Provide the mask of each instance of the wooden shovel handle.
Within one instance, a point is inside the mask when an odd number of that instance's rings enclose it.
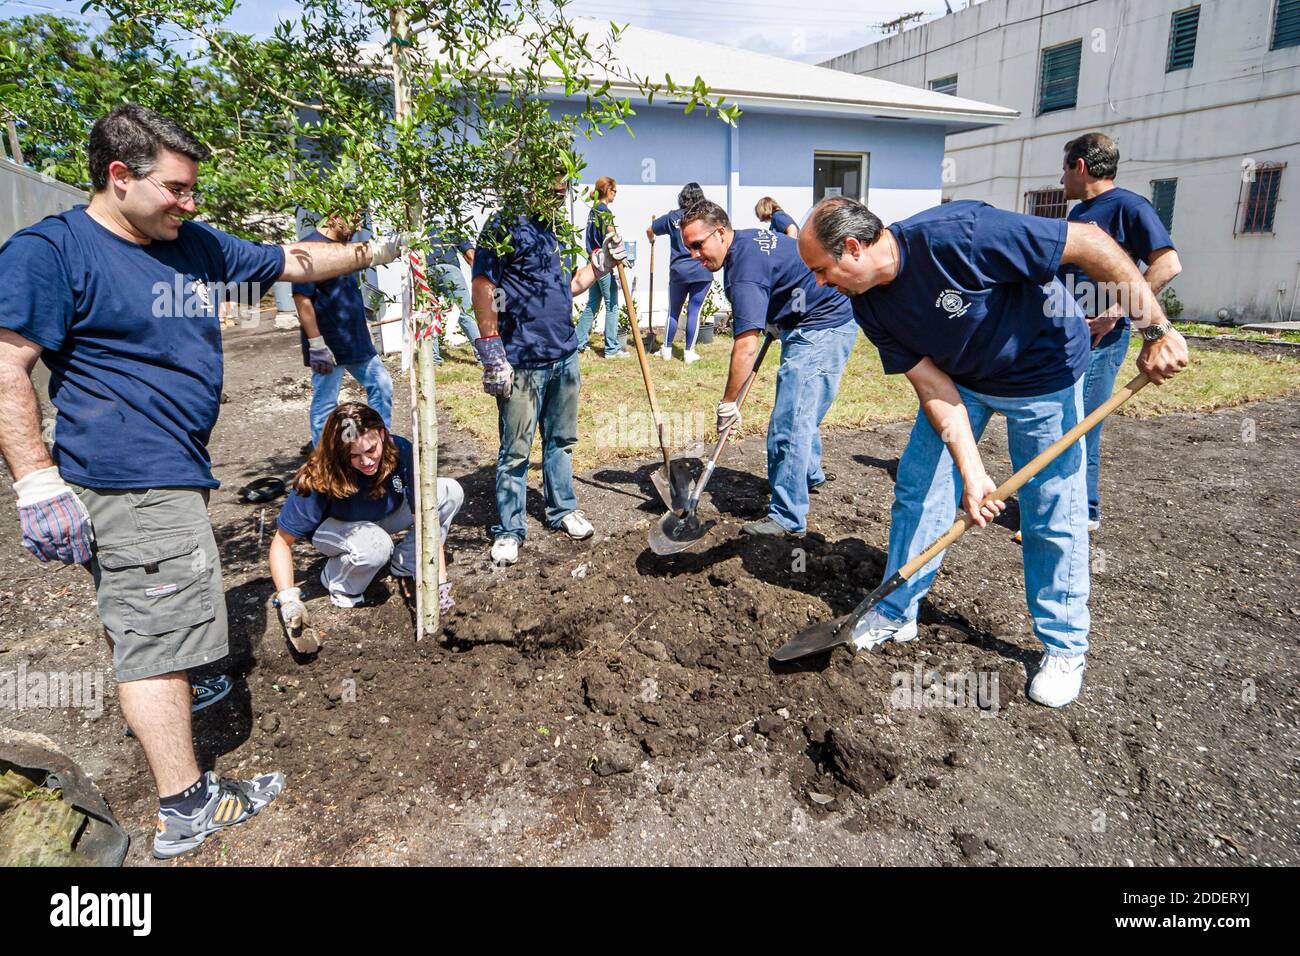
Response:
[[[648,362],[639,328],[639,323],[623,261],[615,261],[619,281],[628,308],[630,324],[630,337],[633,341],[648,398],[665,468],[669,468],[670,456],[665,440],[664,427],[649,369]],[[613,319],[617,323],[617,315]]]
[[[1090,430],[1144,387],[1150,381],[1145,373],[1140,373],[1125,386],[1004,482],[984,499],[984,503],[997,500],[1004,501],[1014,494],[1064,451],[1075,443]],[[963,512],[944,535],[901,568],[898,573],[904,580],[909,579],[934,558],[958,540],[975,523],[969,514]]]

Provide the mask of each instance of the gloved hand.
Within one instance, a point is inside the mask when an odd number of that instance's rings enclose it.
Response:
[[[728,425],[738,427],[741,420],[740,410],[736,403],[724,401],[719,403],[717,410],[717,431],[720,437]]]
[[[510,397],[514,371],[506,357],[504,345],[498,334],[479,338],[474,341],[474,347],[483,366],[483,389],[487,394],[502,397]]]
[[[439,585],[439,612],[444,613],[449,611],[457,604],[452,596],[452,582],[446,581]]]
[[[57,560],[66,563],[84,563],[92,559],[93,529],[88,512],[72,490],[61,478],[56,465],[30,472],[13,484],[16,495],[24,546],[42,561]]]
[[[297,587],[291,587],[277,593],[274,603],[277,609],[281,623],[285,630],[291,642],[295,644],[307,625],[307,612],[301,597],[301,590]]]
[[[372,266],[384,265],[392,262],[401,256],[404,250],[410,246],[416,234],[407,232],[403,232],[372,238],[367,244],[369,248]]]
[[[628,251],[625,243],[617,231],[611,228],[603,241],[601,249],[593,251],[591,261],[596,277],[599,278],[613,270],[618,262],[625,262],[628,256]]]
[[[335,357],[321,336],[317,336],[308,339],[309,354],[308,359],[312,371],[321,375],[328,375],[334,371],[336,364]]]

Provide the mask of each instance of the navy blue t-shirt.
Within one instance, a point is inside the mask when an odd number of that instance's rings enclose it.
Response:
[[[693,259],[683,240],[681,225],[684,210],[678,209],[654,219],[651,229],[657,235],[667,235],[670,240],[671,255],[670,266],[670,280],[687,285],[712,281],[712,275],[703,264]]]
[[[571,290],[572,263],[562,260],[558,239],[550,222],[533,217],[520,216],[509,222],[497,214],[486,224],[476,250],[473,277],[485,276],[503,293],[502,310],[498,315],[500,333],[508,360],[513,367],[542,367],[567,358],[577,351],[578,343],[573,318],[573,298]],[[499,254],[487,242],[504,233],[509,235],[511,252]]]
[[[393,434],[392,439],[398,448],[398,464],[385,483],[384,494],[377,498],[371,496],[372,478],[358,472],[353,476],[358,489],[346,498],[336,499],[315,491],[305,495],[291,490],[282,507],[277,520],[278,527],[296,538],[311,538],[324,520],[331,518],[345,522],[377,522],[400,509],[404,501],[414,512],[413,450],[410,441]]]
[[[444,239],[438,229],[434,228],[429,233],[429,237],[432,243],[432,249],[426,260],[426,265],[430,268],[439,265],[447,265],[459,268],[460,260],[458,253],[464,253],[473,248],[473,243],[468,240],[452,241]]]
[[[1094,223],[1108,233],[1129,255],[1135,263],[1148,264],[1151,253],[1164,248],[1173,248],[1172,239],[1149,201],[1135,192],[1116,187],[1089,200],[1078,202],[1068,213],[1068,221]],[[1074,265],[1066,265],[1060,269],[1060,277],[1083,307],[1086,315],[1095,315],[1104,310],[1106,304],[1099,299],[1086,272]],[[1129,320],[1125,316],[1098,344],[1098,348],[1109,346],[1119,339]]]
[[[1066,239],[1067,222],[1003,211],[978,201],[951,201],[889,226],[899,245],[899,276],[851,299],[860,326],[879,351],[886,374],[904,373],[927,356],[956,382],[976,392],[998,396],[1032,396],[1048,394],[1069,387],[1082,375],[1089,361],[1089,334],[1083,314],[1056,276]]]
[[[603,202],[598,202],[589,213],[585,234],[586,247],[588,254],[601,247],[608,231],[613,226],[613,214],[607,205]]]
[[[787,229],[791,226],[797,227],[796,221],[788,214],[782,210],[777,210],[773,212],[771,219],[771,227],[772,231],[782,234],[786,234]]]
[[[836,327],[852,321],[854,316],[850,301],[835,289],[818,285],[815,277],[799,256],[796,239],[764,229],[735,230],[732,244],[724,261],[724,289],[732,305],[734,336],[775,323],[785,330],[797,326],[804,329]]]
[[[0,325],[42,347],[42,359],[51,372],[50,397],[57,410],[53,459],[64,479],[91,488],[216,487],[206,446],[219,411],[223,379],[222,343],[216,304],[232,283],[257,284],[242,299],[255,301],[284,271],[283,248],[244,241],[192,220],[181,225],[177,239],[140,245],[117,236],[89,216],[83,205],[19,231],[0,248]]]
[[[292,292],[309,297],[314,308],[320,333],[339,366],[365,363],[377,354],[366,319],[360,274],[348,274],[331,279],[310,283],[293,283]],[[303,238],[302,242],[337,242],[314,230]],[[299,330],[304,365],[308,365],[309,348],[306,332]]]

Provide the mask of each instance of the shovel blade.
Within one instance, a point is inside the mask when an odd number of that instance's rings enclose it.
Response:
[[[683,518],[670,511],[665,514],[650,530],[649,543],[651,550],[657,555],[668,555],[680,553],[687,550],[706,537],[716,522],[712,521],[701,522],[693,513]]]
[[[783,662],[797,659],[830,650],[842,644],[850,644],[852,639],[852,629],[850,625],[855,618],[855,614],[847,614],[840,617],[814,624],[802,630],[791,640],[779,648],[772,656],[773,660]]]
[[[667,469],[661,467],[654,470],[651,475],[652,484],[666,507],[671,511],[680,516],[684,515],[689,505],[692,482],[690,460],[676,458],[669,461]]]

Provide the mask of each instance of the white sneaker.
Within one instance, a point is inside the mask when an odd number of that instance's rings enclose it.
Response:
[[[671,361],[673,357],[672,349],[671,346],[666,345],[657,352],[659,358],[665,361]]]
[[[517,563],[519,543],[518,539],[512,536],[505,535],[494,539],[491,550],[491,559],[494,564],[501,566],[512,565]]]
[[[1090,532],[1094,532],[1100,529],[1100,520],[1089,520],[1087,524],[1087,530]]]
[[[699,354],[693,350],[686,350],[684,353],[684,362],[688,364],[701,360]]]
[[[855,626],[853,634],[853,644],[856,651],[870,651],[887,642],[906,643],[916,639],[917,635],[917,625],[915,620],[900,624],[873,610],[867,613]]]
[[[1045,653],[1040,662],[1039,668],[1029,686],[1028,695],[1032,700],[1043,705],[1056,708],[1062,707],[1074,701],[1080,695],[1086,663],[1086,655],[1066,656],[1061,654]]]
[[[576,510],[569,513],[562,518],[560,524],[564,531],[572,538],[576,540],[583,540],[590,537],[594,534],[594,527],[585,517],[584,513]]]

